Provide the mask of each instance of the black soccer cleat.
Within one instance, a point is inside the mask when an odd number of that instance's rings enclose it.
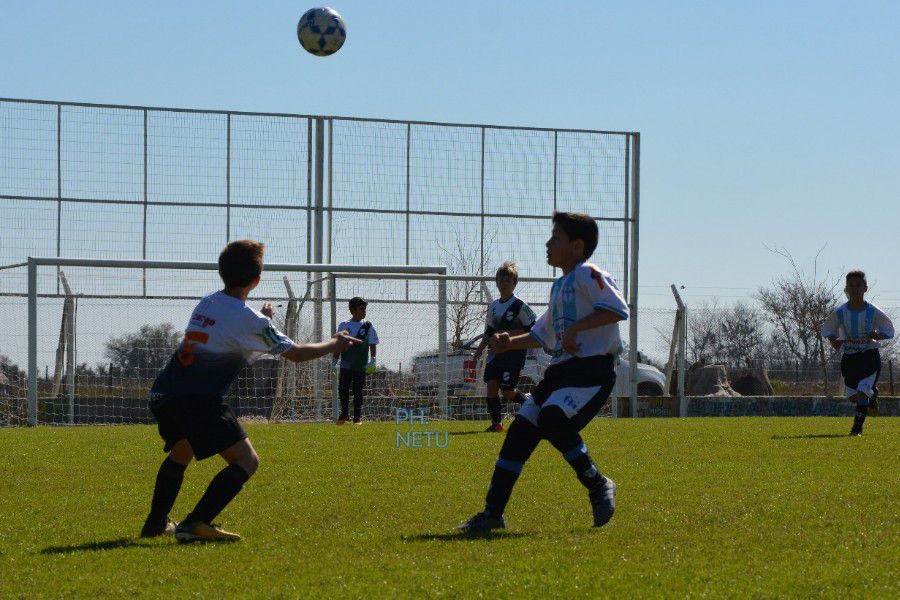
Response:
[[[503,432],[504,428],[502,424],[500,423],[493,423],[484,431],[489,432]]]
[[[152,521],[148,519],[143,526],[140,535],[141,538],[149,538],[158,537],[162,535],[174,535],[177,525],[174,521],[168,520],[161,522]]]
[[[849,436],[854,437],[861,436],[862,434],[862,427],[863,426],[854,424],[850,431]]]
[[[505,529],[506,525],[505,520],[502,515],[498,517],[489,516],[486,512],[480,512],[464,523],[457,526],[456,530],[465,533],[486,533],[496,529]]]
[[[615,501],[616,485],[614,481],[608,477],[604,477],[603,481],[590,490],[589,497],[592,507],[594,527],[600,527],[604,525],[612,518],[615,508]]]

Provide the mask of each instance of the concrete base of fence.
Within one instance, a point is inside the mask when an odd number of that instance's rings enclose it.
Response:
[[[831,416],[852,417],[855,411],[855,405],[841,398],[813,397],[773,397],[769,396],[755,397],[724,397],[703,396],[687,398],[687,417],[714,416]],[[678,416],[678,403],[676,398],[670,397],[638,398],[638,417],[667,417]],[[900,397],[880,397],[879,401],[879,416],[900,416]],[[630,416],[630,404],[627,398],[619,398],[619,416]]]
[[[855,406],[842,398],[810,397],[725,397],[702,396],[687,398],[687,417],[716,416],[830,416],[853,417]],[[74,424],[114,423],[154,423],[147,407],[146,398],[87,398],[79,397],[75,406]],[[638,401],[638,417],[678,417],[679,405],[676,397],[640,397]],[[243,402],[231,399],[230,402],[238,415],[245,418],[272,418],[272,401],[264,399]],[[42,398],[39,407],[39,422],[43,424],[66,424],[70,423],[66,405],[59,401],[52,402]],[[393,415],[393,407],[428,406],[430,402],[422,397],[382,399],[370,398],[369,412],[378,408]],[[451,413],[455,419],[484,419],[480,405],[471,398],[467,398],[457,406],[451,400]],[[880,397],[879,402],[879,416],[900,416],[900,397]],[[630,402],[628,398],[619,398],[619,416],[630,417]],[[302,419],[308,418],[313,399],[304,399],[305,413],[296,415]],[[436,409],[433,405],[430,415],[437,416]]]

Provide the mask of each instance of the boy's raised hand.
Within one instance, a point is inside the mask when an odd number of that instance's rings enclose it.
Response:
[[[267,317],[271,319],[274,317],[274,309],[271,303],[266,302],[263,306],[260,312]]]
[[[496,353],[501,353],[507,350],[507,348],[510,342],[510,335],[506,332],[500,332],[492,335],[489,340],[489,347]]]
[[[354,346],[362,343],[362,340],[351,336],[345,331],[340,331],[334,335],[332,339],[335,341],[335,351],[339,352],[343,352]]]

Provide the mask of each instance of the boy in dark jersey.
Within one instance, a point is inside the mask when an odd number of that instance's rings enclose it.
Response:
[[[536,316],[529,306],[513,293],[518,281],[518,270],[515,262],[505,261],[495,273],[495,281],[500,295],[498,299],[492,301],[488,307],[485,333],[473,357],[475,361],[479,360],[493,333],[506,332],[510,335],[518,335],[529,331],[535,322]],[[486,384],[486,399],[491,422],[487,432],[503,432],[500,395],[507,403],[517,401],[521,404],[525,399],[516,389],[520,374],[524,366],[527,350],[522,349],[499,353],[489,351],[484,372],[484,380]]]
[[[238,493],[258,468],[259,459],[246,433],[223,398],[240,370],[265,354],[278,355],[295,362],[306,361],[351,347],[358,341],[346,334],[339,334],[325,342],[298,345],[272,326],[273,307],[267,303],[260,312],[246,305],[247,296],[259,283],[263,265],[264,245],[256,241],[242,240],[229,243],[218,258],[219,273],[224,283],[224,289],[205,296],[194,309],[181,344],[154,382],[149,395],[149,405],[168,453],[158,472],[150,512],[141,531],[141,537],[152,537],[172,532],[179,541],[236,541],[241,537],[212,525],[212,521]],[[168,518],[181,486],[185,470],[192,459],[202,460],[218,453],[228,464],[214,478],[193,510],[177,525]]]
[[[350,393],[352,388],[354,400],[353,419],[354,424],[361,424],[361,410],[364,399],[364,389],[367,375],[374,373],[377,349],[379,341],[377,333],[371,322],[366,320],[367,302],[358,296],[349,300],[351,319],[340,324],[337,330],[360,340],[361,343],[341,353],[335,353],[333,359],[333,371],[337,371],[337,363],[340,359],[339,380],[339,394],[341,409],[337,424],[343,426],[348,418]]]

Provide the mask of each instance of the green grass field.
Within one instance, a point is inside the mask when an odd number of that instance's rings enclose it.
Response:
[[[509,530],[494,537],[469,539],[455,535],[451,528],[480,509],[502,435],[481,433],[482,422],[429,423],[429,429],[451,432],[447,448],[397,449],[394,423],[368,423],[358,427],[323,425],[251,425],[247,428],[262,460],[261,470],[219,519],[226,528],[242,533],[245,541],[230,545],[179,545],[171,538],[146,541],[136,537],[147,508],[157,466],[164,456],[154,428],[144,426],[0,429],[4,452],[0,503],[0,597],[142,596],[259,597],[337,596],[594,597],[700,596],[727,597],[806,596],[896,598],[900,593],[900,418],[869,419],[865,437],[847,438],[850,418],[724,418],[720,419],[595,420],[583,434],[600,467],[618,482],[617,515],[604,529],[592,530],[587,495],[553,447],[543,443],[524,470],[507,512]],[[222,462],[216,457],[190,467],[173,518],[184,517]]]

